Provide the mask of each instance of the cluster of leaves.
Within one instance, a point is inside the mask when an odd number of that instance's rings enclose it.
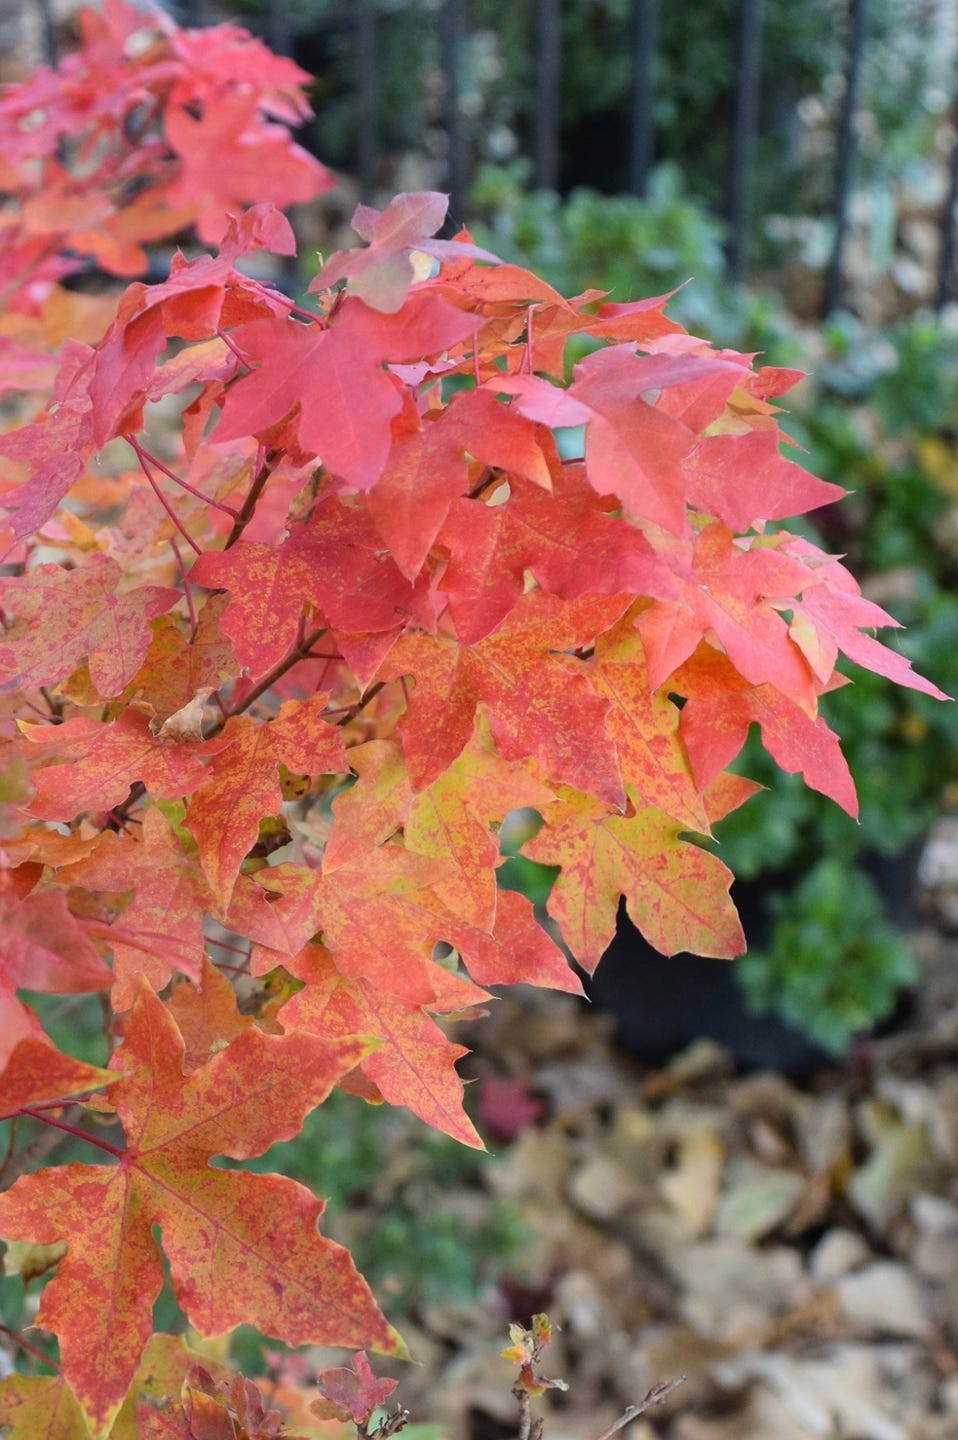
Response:
[[[911,880],[907,851],[938,814],[957,800],[956,713],[911,690],[894,690],[874,673],[824,699],[824,713],[842,740],[859,791],[860,825],[775,766],[753,735],[737,766],[772,792],[729,818],[721,830],[721,854],[738,876],[759,882],[782,903],[765,907],[770,937],[735,973],[751,1008],[774,1011],[834,1054],[843,1053],[853,1035],[885,1017],[915,973],[894,931]],[[814,472],[849,487],[854,497],[802,526],[810,538],[848,554],[855,573],[864,574],[908,632],[898,645],[920,669],[930,665],[949,692],[958,684],[958,611],[954,544],[948,540],[958,488],[954,458],[956,345],[943,327],[920,321],[874,333],[848,316],[830,324],[815,387],[799,397],[788,430],[807,449]],[[485,170],[472,195],[488,222],[474,232],[499,253],[531,266],[565,291],[591,280],[617,296],[687,274],[695,277],[669,304],[687,326],[782,356],[794,351],[784,312],[754,293],[730,290],[725,282],[720,227],[687,198],[670,166],[659,166],[644,200],[577,191],[563,201],[553,194],[521,193],[519,167]],[[836,908],[823,934],[818,892],[829,888],[829,866],[868,853],[901,858],[901,876],[893,895],[883,894],[865,869],[856,870],[852,884],[869,911],[869,946]],[[501,873],[541,904],[546,902],[552,876],[519,856]],[[791,945],[786,920],[824,941],[811,986],[799,953],[789,980]],[[809,883],[795,890],[795,875],[809,875]]]
[[[808,878],[780,901],[769,941],[735,972],[753,1007],[775,1009],[837,1054],[853,1034],[891,1012],[898,991],[914,977],[893,922],[909,909],[915,857],[923,834],[938,815],[958,805],[958,718],[953,706],[940,707],[919,693],[885,686],[876,675],[858,675],[855,686],[828,696],[823,707],[839,734],[858,786],[861,822],[858,826],[789,777],[777,777],[751,741],[740,759],[748,773],[775,789],[722,828],[723,853],[738,875],[761,878],[767,892],[798,872]],[[792,417],[790,427],[806,448],[818,473],[847,483],[854,493],[847,503],[813,518],[818,534],[850,557],[851,564],[908,630],[899,644],[917,666],[934,666],[938,680],[952,693],[958,685],[958,551],[954,541],[958,478],[954,434],[958,419],[953,394],[958,348],[943,327],[918,321],[873,334],[848,317],[830,327],[815,392]],[[850,892],[840,903],[833,894],[836,868],[844,871]],[[830,967],[810,956],[825,934]],[[850,862],[858,857],[866,864],[848,875]],[[804,940],[795,945],[795,926]]]
[[[288,1177],[210,1166],[216,1156],[245,1162],[295,1134],[335,1087],[400,1106],[470,1147],[483,1143],[463,1108],[458,1057],[436,1018],[476,1013],[494,986],[520,982],[578,992],[579,979],[522,894],[497,888],[498,829],[515,808],[534,807],[544,822],[523,852],[560,870],[548,906],[574,957],[591,972],[613,934],[619,898],[655,948],[731,957],[744,947],[727,868],[700,843],[756,786],[726,770],[755,722],[773,759],[854,814],[855,792],[836,737],[817,713],[840,654],[901,684],[941,693],[865,631],[893,622],[824,550],[770,523],[835,500],[841,492],[780,454],[775,401],[798,377],[690,337],[656,299],[612,305],[592,290],[568,299],[529,271],[498,262],[465,234],[440,242],[445,198],[427,193],[357,210],[352,224],[366,246],[327,258],[303,308],[240,267],[251,252],[293,253],[289,223],[268,203],[227,220],[217,254],[176,259],[164,283],[128,286],[97,343],[63,340],[51,389],[0,443],[8,467],[0,661],[6,794],[0,897],[0,1117],[31,1116],[91,1142],[103,1159],[24,1173],[0,1199],[0,1236],[34,1245],[68,1244],[42,1294],[36,1322],[59,1338],[59,1377],[9,1379],[0,1394],[23,1435],[60,1404],[82,1418],[65,1435],[191,1434],[185,1400],[170,1400],[156,1422],[139,1418],[158,1395],[178,1395],[191,1356],[150,1331],[162,1278],[158,1228],[178,1305],[198,1333],[215,1337],[246,1321],[283,1341],[404,1351],[347,1253],[316,1230],[323,1202]],[[158,42],[150,23],[112,0],[65,71],[28,82],[29,114],[8,97],[14,141],[51,111],[69,133],[71,95],[101,46],[140,56]],[[56,1049],[19,990],[106,995],[112,1053],[104,1069]],[[237,32],[183,36],[162,25],[162,43],[212,67],[201,111],[220,137],[223,172],[246,155],[232,121]],[[37,320],[60,291],[38,268],[15,313]],[[565,378],[566,343],[583,335],[597,347]],[[133,123],[106,86],[98,104],[117,126]],[[157,180],[176,196],[184,171]],[[152,183],[138,171],[131,208]],[[249,1392],[229,1383],[237,1416]]]

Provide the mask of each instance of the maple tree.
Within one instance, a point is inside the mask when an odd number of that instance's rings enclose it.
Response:
[[[941,692],[865,631],[892,623],[836,559],[774,523],[841,497],[781,452],[776,400],[800,377],[692,337],[666,315],[667,296],[619,305],[592,291],[570,298],[458,236],[439,241],[445,197],[407,194],[353,217],[362,246],[325,259],[302,306],[247,270],[252,254],[292,255],[293,231],[275,206],[316,194],[330,179],[284,128],[306,114],[301,72],[230,25],[193,33],[112,0],[81,18],[81,48],[55,72],[43,70],[0,98],[4,245],[0,381],[20,404],[19,422],[2,434],[5,569],[0,582],[3,866],[0,870],[0,1119],[38,1118],[99,1148],[100,1159],[22,1173],[0,1199],[0,1237],[65,1250],[43,1291],[36,1322],[59,1339],[59,1374],[0,1381],[0,1415],[17,1435],[196,1435],[280,1433],[251,1383],[203,1368],[183,1340],[150,1333],[164,1252],[182,1313],[207,1337],[246,1321],[283,1340],[404,1351],[348,1255],[316,1229],[323,1203],[290,1179],[211,1167],[214,1157],[250,1158],[294,1133],[334,1086],[409,1110],[467,1145],[481,1147],[441,1018],[476,1014],[495,985],[524,983],[580,992],[579,977],[524,895],[496,886],[500,825],[513,810],[532,808],[543,822],[523,853],[558,870],[548,909],[576,961],[591,972],[614,933],[619,897],[654,947],[731,958],[744,948],[726,866],[701,843],[757,787],[728,770],[753,722],[777,763],[855,814],[854,785],[818,699],[841,682],[838,655],[942,699]],[[57,1050],[23,992],[103,993],[112,1052],[103,1067]],[[86,256],[119,276],[142,268],[144,244],[192,223],[217,254],[175,255],[167,279],[92,298],[61,284]],[[325,1376],[326,1403],[360,1423],[387,1392],[363,1361]],[[574,336],[593,347],[566,375],[566,344]],[[243,973],[242,1006],[226,973]]]

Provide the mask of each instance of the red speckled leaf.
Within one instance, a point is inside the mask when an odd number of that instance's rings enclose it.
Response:
[[[488,708],[492,735],[499,753],[509,760],[534,759],[548,781],[572,783],[618,805],[623,798],[618,763],[604,724],[607,705],[592,689],[585,675],[573,673],[554,653],[587,644],[617,620],[627,604],[627,597],[587,597],[569,605],[541,591],[525,595],[493,634],[471,647],[443,635],[407,634],[399,639],[382,668],[386,678],[409,674],[415,681],[400,728],[409,776],[416,791],[434,781],[462,751],[473,732],[477,705],[481,702]],[[527,676],[536,672],[536,685],[530,689]]]
[[[666,694],[651,691],[641,638],[627,621],[622,623],[597,642],[594,663],[590,668],[593,687],[610,702],[607,726],[614,740],[626,783],[633,787],[638,805],[655,807],[686,828],[707,834],[710,826],[679,732],[679,710]]]
[[[447,862],[448,876],[437,880],[432,888],[443,905],[460,920],[491,932],[496,911],[496,891],[494,871],[499,855],[498,842],[489,825],[501,821],[510,810],[526,806],[538,808],[551,802],[554,794],[519,764],[503,760],[495,751],[486,734],[479,733],[442,775],[410,802],[404,824],[404,843],[409,850]]]
[[[250,1029],[190,1077],[183,1074],[183,1042],[168,1011],[145,985],[140,991],[111,1067],[124,1073],[109,1092],[126,1134],[127,1148],[118,1164],[94,1166],[76,1163],[23,1177],[0,1200],[0,1235],[42,1243],[66,1239],[69,1251],[42,1295],[37,1323],[59,1335],[63,1371],[92,1426],[106,1428],[123,1400],[151,1330],[152,1306],[162,1284],[162,1270],[151,1227],[159,1224],[178,1302],[195,1328],[203,1335],[220,1335],[246,1321],[290,1344],[335,1344],[398,1351],[402,1343],[384,1320],[344,1250],[319,1236],[315,1225],[323,1207],[305,1188],[286,1178],[210,1168],[211,1156],[251,1157],[298,1132],[305,1115],[365,1053],[358,1039],[327,1042],[302,1034],[275,1037]]]
[[[306,603],[320,611],[330,625],[345,632],[369,633],[397,628],[411,616],[428,625],[431,619],[427,583],[413,583],[404,576],[386,550],[370,516],[330,495],[314,507],[307,522],[293,527],[290,535],[278,546],[241,541],[227,552],[208,552],[198,559],[189,575],[192,583],[230,591],[230,599],[220,626],[230,638],[238,661],[254,679],[268,672],[292,648]]]
[[[475,319],[428,293],[412,295],[392,316],[369,308],[357,299],[347,298],[329,327],[281,319],[258,321],[233,331],[233,341],[254,369],[230,388],[216,434],[222,440],[267,432],[298,406],[297,428],[300,447],[319,456],[328,470],[359,490],[367,490],[381,475],[390,447],[390,424],[401,408],[400,390],[384,368],[384,362],[417,362],[428,354],[439,354],[475,332]]]
[[[84,658],[88,659],[91,680],[100,694],[106,697],[118,696],[140,668],[151,640],[150,619],[166,611],[179,597],[179,591],[151,584],[119,592],[122,572],[114,560],[97,552],[81,568],[66,570],[54,564],[43,564],[21,577],[0,580],[0,596],[4,610],[14,616],[13,625],[3,633],[0,648],[0,681],[3,689],[53,684],[69,675]],[[56,627],[48,628],[46,622],[56,615]]]
[[[668,572],[640,530],[608,512],[609,503],[588,486],[582,465],[558,466],[552,495],[522,478],[510,479],[508,498],[501,504],[485,504],[476,499],[460,498],[453,502],[437,539],[450,555],[441,583],[460,640],[473,644],[492,631],[516,604],[524,590],[526,572],[530,570],[542,588],[571,601],[588,594],[657,593],[672,586]]]
[[[404,1105],[426,1123],[477,1149],[483,1144],[462,1107],[463,1085],[454,1064],[467,1051],[448,1040],[424,1008],[385,992],[377,985],[360,977],[349,979],[340,974],[325,948],[310,944],[288,963],[289,970],[306,984],[280,1009],[279,1018],[286,1028],[332,1037],[359,1035],[375,1037],[382,1042],[360,1062],[362,1073],[374,1083],[389,1104]],[[474,991],[476,1000],[487,998],[481,990]]]
[[[114,956],[112,1004],[119,1011],[132,1005],[138,974],[145,975],[155,990],[163,989],[177,969],[198,981],[203,948],[203,913],[212,908],[211,896],[195,856],[186,855],[174,831],[159,810],[152,806],[144,815],[140,838],[121,837],[109,831],[101,835],[95,852],[60,872],[60,880],[95,890],[133,894],[110,928],[109,942]]]
[[[733,531],[744,532],[760,523],[800,514],[840,500],[847,492],[838,486],[822,481],[780,454],[776,430],[757,430],[750,433],[707,436],[698,440],[684,462],[689,502],[696,508],[721,520]]]
[[[183,1066],[186,1073],[192,1073],[235,1038],[253,1025],[253,1018],[239,1013],[233,986],[207,957],[203,959],[199,987],[186,980],[176,984],[167,1006],[177,1025],[185,1046]]]
[[[861,595],[857,582],[839,562],[798,537],[789,537],[787,548],[791,553],[802,557],[822,583],[811,585],[793,606],[793,617],[789,633],[822,683],[829,681],[839,650],[855,663],[893,681],[943,700],[950,698],[937,687],[913,670],[910,661],[863,632],[863,628],[900,627],[899,623],[878,605]]]
[[[801,773],[808,786],[830,797],[854,818],[859,814],[854,783],[836,737],[820,716],[811,717],[770,685],[750,686],[721,653],[704,644],[673,678],[674,687],[687,701],[681,712],[681,733],[698,787],[703,790],[739,753],[752,722],[759,723],[764,747],[785,773]]]
[[[43,1041],[28,1037],[17,1043],[0,1075],[0,1114],[9,1115],[27,1106],[32,1106],[94,1090],[109,1082],[113,1077],[106,1071],[61,1053]]]
[[[740,673],[753,685],[768,683],[811,711],[817,698],[809,667],[773,602],[786,606],[814,580],[807,568],[780,547],[755,543],[746,549],[734,543],[732,533],[717,520],[702,530],[691,547],[678,541],[667,558],[676,584],[674,603],[654,603],[640,614],[636,623],[643,640],[651,685],[657,689],[695,650],[700,640],[712,631]]]
[[[668,956],[684,950],[728,959],[745,951],[744,935],[728,893],[733,874],[710,853],[679,838],[679,825],[655,809],[647,808],[626,816],[612,815],[593,799],[567,791],[549,811],[547,824],[522,849],[532,860],[562,867],[547,903],[577,961],[591,973],[614,935],[619,897],[624,895],[630,918],[652,946]]]
[[[229,720],[221,736],[230,743],[212,760],[202,783],[194,792],[187,813],[187,823],[197,841],[204,874],[221,909],[227,908],[241,863],[257,839],[261,818],[279,813],[283,800],[278,768],[280,761],[294,772],[312,775],[341,773],[349,769],[341,732],[320,718],[328,697],[321,693],[304,702],[286,701],[274,720],[261,725],[242,715]]]
[[[431,959],[435,944],[446,939],[452,919],[438,901],[430,887],[448,873],[441,861],[412,853],[391,842],[325,874],[285,864],[259,872],[256,878],[278,896],[267,909],[261,926],[245,931],[262,945],[287,956],[299,950],[312,937],[320,933],[340,973],[350,980],[364,978],[390,995],[427,1008],[435,999],[437,978],[443,974]],[[277,963],[266,956],[253,969],[260,972]]]
[[[68,820],[86,810],[108,810],[126,799],[131,786],[140,781],[154,799],[173,799],[187,796],[201,783],[206,773],[204,762],[230,742],[225,738],[185,743],[160,739],[152,733],[145,715],[126,709],[114,721],[103,723],[88,717],[75,717],[56,726],[21,723],[20,727],[27,740],[38,746],[45,745],[53,758],[63,757],[64,763],[37,769],[32,779],[36,794],[29,807],[31,813],[48,820]]]

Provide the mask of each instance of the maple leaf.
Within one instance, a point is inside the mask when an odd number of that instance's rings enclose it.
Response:
[[[326,1399],[312,1403],[312,1411],[321,1418],[351,1419],[356,1426],[365,1426],[375,1410],[382,1406],[397,1387],[397,1381],[387,1378],[375,1379],[365,1353],[361,1351],[350,1357],[349,1367],[334,1367],[321,1371],[316,1385]]]
[[[718,520],[706,525],[691,545],[678,541],[666,555],[676,589],[670,597],[663,592],[635,621],[643,641],[651,686],[656,689],[693,653],[701,639],[713,633],[738,671],[753,685],[768,683],[811,712],[816,698],[811,672],[778,609],[793,603],[793,597],[815,581],[807,569],[777,544],[737,545],[727,527]]]
[[[381,475],[390,447],[390,424],[402,406],[398,384],[383,367],[384,363],[417,361],[428,355],[438,355],[474,333],[475,320],[429,293],[411,295],[394,316],[370,309],[357,299],[347,298],[328,327],[285,320],[264,320],[235,328],[231,339],[254,370],[230,387],[216,433],[219,440],[266,433],[298,406],[297,434],[301,448],[318,456],[328,470],[358,490],[367,490]]]
[[[499,857],[498,843],[489,826],[514,808],[549,804],[553,793],[518,764],[505,761],[494,751],[484,726],[449,769],[415,797],[409,783],[400,747],[393,741],[373,741],[349,751],[348,760],[358,776],[358,782],[333,800],[333,824],[324,850],[323,869],[328,873],[351,860],[358,860],[373,846],[384,842],[402,825],[407,850],[445,862],[444,873],[433,884],[434,893],[450,912],[466,922],[491,931],[496,905],[494,869]]]
[[[444,934],[461,956],[470,974],[478,983],[488,986],[522,983],[582,995],[582,986],[567,962],[563,952],[536,919],[532,904],[523,894],[501,889],[497,897],[495,918],[490,932],[455,918],[452,923],[446,922]]]
[[[854,783],[836,737],[820,716],[811,716],[770,685],[751,686],[743,679],[725,657],[711,647],[703,644],[673,678],[675,689],[687,699],[681,713],[681,733],[697,785],[704,790],[739,753],[752,722],[759,723],[764,747],[785,773],[800,773],[808,786],[828,796],[855,818],[859,814]]]
[[[347,978],[367,980],[389,995],[427,1008],[435,1001],[439,982],[445,984],[445,973],[431,960],[435,944],[444,941],[455,920],[434,897],[431,887],[447,871],[441,861],[409,852],[396,843],[382,846],[325,874],[286,864],[270,867],[253,877],[276,896],[259,917],[247,924],[243,931],[261,945],[284,956],[297,953],[311,937],[321,934],[340,973]],[[252,972],[261,973],[277,964],[275,955],[253,956]]]
[[[695,779],[679,733],[679,708],[664,694],[651,688],[641,639],[626,619],[597,641],[590,675],[594,690],[610,702],[606,725],[614,741],[625,781],[633,787],[637,805],[655,807],[684,827],[708,834],[709,822],[699,791],[704,787],[696,774]]]
[[[233,987],[208,958],[204,955],[199,987],[185,980],[175,985],[167,1006],[175,1021],[184,1043],[183,1069],[185,1073],[192,1073],[235,1038],[253,1025],[253,1018],[239,1012]]]
[[[63,763],[37,769],[32,782],[36,793],[29,806],[31,813],[48,820],[68,820],[86,810],[108,810],[125,800],[131,786],[139,781],[155,799],[176,799],[190,794],[203,780],[207,772],[203,762],[230,743],[229,737],[220,736],[208,741],[178,742],[155,737],[144,714],[128,709],[107,724],[78,715],[54,727],[21,722],[20,729],[27,740],[50,751],[53,758],[63,757]]]
[[[95,447],[90,401],[85,391],[96,357],[89,346],[68,339],[61,350],[59,367],[53,388],[52,403],[57,408],[33,422],[0,436],[0,453],[26,473],[23,483],[3,489],[2,506],[12,516],[11,537],[14,542],[21,541],[41,529],[52,516],[65,495],[83,474],[85,462]]]
[[[210,694],[235,675],[238,667],[231,644],[219,624],[228,602],[228,596],[212,595],[198,610],[195,633],[187,640],[174,616],[162,616],[154,622],[152,638],[141,668],[130,683],[131,699],[143,701],[152,711],[156,722],[162,722],[178,712],[200,693]]]
[[[59,1052],[46,1040],[27,1037],[16,1044],[0,1074],[0,1111],[8,1116],[28,1106],[34,1106],[99,1088],[113,1078],[107,1071]]]
[[[788,537],[787,549],[810,565],[813,583],[791,607],[793,613],[788,632],[819,679],[826,683],[831,676],[839,650],[855,663],[901,685],[918,690],[940,700],[951,698],[915,671],[906,658],[862,632],[862,628],[900,627],[900,623],[879,606],[861,595],[857,582],[839,562],[799,537]]]
[[[259,97],[246,91],[218,97],[216,105],[198,117],[179,104],[168,108],[164,117],[165,135],[180,162],[180,171],[166,192],[170,205],[188,204],[195,209],[197,232],[204,244],[217,244],[226,232],[231,214],[254,199],[283,207],[313,199],[336,183],[328,170],[300,147],[291,143],[287,129],[258,119]]]
[[[540,863],[562,866],[547,903],[578,963],[591,974],[614,935],[619,897],[623,896],[634,924],[653,947],[667,956],[683,951],[729,959],[746,949],[742,929],[728,893],[732,875],[728,868],[705,850],[679,839],[680,825],[650,806],[625,816],[612,814],[595,800],[566,790],[549,812],[547,824],[523,846],[524,853]]]
[[[758,430],[751,433],[707,436],[698,440],[683,462],[689,501],[694,507],[720,520],[734,532],[744,532],[767,521],[794,516],[840,500],[847,492],[838,486],[822,481],[779,453],[777,433],[770,430]]]
[[[178,590],[150,584],[119,592],[122,572],[114,559],[96,553],[81,567],[69,571],[55,564],[41,564],[21,577],[0,579],[0,598],[5,609],[14,615],[13,623],[1,634],[5,643],[0,645],[0,688],[5,690],[55,683],[70,674],[85,657],[88,661],[91,680],[102,697],[118,696],[140,668],[151,639],[149,620],[165,611],[180,598]],[[45,625],[51,614],[57,617],[57,626],[51,633]]]
[[[679,536],[686,531],[686,483],[682,463],[694,444],[694,433],[685,425],[643,397],[656,395],[662,387],[695,379],[699,372],[708,376],[725,363],[715,358],[675,360],[669,357],[639,356],[629,344],[598,350],[576,365],[568,396],[589,407],[590,415],[585,434],[585,462],[591,485],[600,493],[618,496],[630,518],[650,521]],[[740,372],[735,366],[729,389]]]
[[[402,305],[416,274],[410,252],[415,251],[439,259],[478,259],[497,263],[497,257],[466,240],[456,239],[445,241],[431,238],[443,225],[450,197],[436,192],[409,192],[393,197],[382,212],[365,205],[357,206],[350,221],[352,228],[368,243],[369,249],[334,252],[324,263],[309,287],[310,292],[328,289],[342,279],[348,279],[350,292],[371,307],[387,313],[395,313]]]
[[[466,1048],[448,1041],[426,1009],[383,991],[379,985],[358,977],[350,980],[340,974],[327,950],[310,944],[287,962],[287,969],[306,984],[280,1009],[278,1018],[286,1028],[331,1037],[363,1035],[377,1038],[381,1043],[360,1061],[360,1069],[389,1104],[405,1106],[425,1122],[471,1147],[482,1148],[482,1142],[462,1107],[463,1084],[455,1069],[455,1061],[467,1053]],[[462,1008],[466,995],[459,985],[449,1008]],[[487,999],[482,990],[474,990],[471,999]],[[445,1008],[434,998],[430,1007]]]
[[[192,583],[230,591],[229,603],[219,625],[231,640],[238,661],[255,679],[265,674],[287,654],[294,643],[305,605],[313,605],[337,631],[366,633],[399,628],[410,617],[431,626],[432,613],[428,597],[428,575],[413,584],[384,550],[376,527],[365,511],[345,505],[337,496],[327,496],[313,508],[306,522],[295,526],[279,546],[241,541],[225,552],[208,552],[197,559],[189,575]]]
[[[242,715],[229,718],[220,738],[227,743],[211,760],[202,783],[195,788],[185,819],[197,842],[203,873],[221,909],[227,908],[241,863],[257,839],[261,817],[280,812],[283,800],[278,765],[284,762],[291,770],[312,775],[343,773],[348,767],[342,733],[321,718],[329,696],[322,692],[305,702],[285,701],[275,719],[259,724]]]
[[[54,889],[42,889],[20,897],[8,881],[0,886],[0,1065],[6,1061],[18,1042],[32,1035],[39,1040],[42,1033],[34,1014],[16,998],[17,988],[50,993],[76,994],[105,989],[114,978],[78,921],[69,911],[65,893]]]
[[[532,484],[550,491],[553,482],[543,449],[547,438],[529,421],[497,400],[491,390],[478,389],[455,395],[446,408],[405,439],[394,444],[384,471],[369,494],[368,509],[403,574],[412,579],[416,576],[441,528],[450,504],[469,490],[469,459],[525,478]]]
[[[534,758],[546,779],[575,784],[619,805],[623,797],[616,753],[604,727],[607,703],[594,693],[585,675],[571,672],[553,653],[587,644],[617,620],[628,603],[627,597],[587,597],[570,605],[541,591],[524,596],[495,631],[473,646],[462,645],[450,636],[406,633],[396,642],[380,672],[384,679],[409,674],[416,684],[399,727],[409,775],[415,790],[426,787],[457,758],[473,733],[477,704],[487,706],[495,747],[508,760]],[[539,677],[531,693],[525,679],[533,670]],[[587,733],[590,745],[581,743]]]
[[[588,485],[583,466],[563,466],[554,481],[554,495],[519,478],[509,478],[509,493],[504,503],[488,504],[467,497],[453,500],[438,535],[438,544],[449,550],[449,560],[440,582],[458,636],[464,643],[475,643],[496,628],[524,593],[526,573],[530,571],[543,589],[571,601],[589,594],[670,593],[669,572],[640,530],[622,518],[607,514],[606,505]]]
[[[223,913],[211,891],[194,853],[189,853],[159,808],[151,805],[144,814],[141,839],[121,838],[109,831],[100,836],[98,845],[88,856],[60,870],[60,883],[81,885],[89,889],[132,895],[108,929],[108,940],[113,953],[112,1005],[119,1012],[133,1004],[138,975],[144,975],[156,991],[163,988],[176,970],[198,983],[205,944],[202,918],[208,913],[241,932],[267,907],[264,892],[242,876],[233,889],[231,910]]]
[[[302,1034],[269,1037],[256,1029],[246,1031],[193,1075],[183,1075],[183,1041],[167,1008],[143,985],[110,1066],[122,1074],[109,1091],[128,1144],[114,1165],[73,1164],[22,1177],[0,1200],[0,1234],[45,1244],[66,1237],[69,1251],[43,1292],[37,1323],[59,1335],[63,1371],[93,1428],[106,1428],[125,1397],[151,1329],[151,1309],[162,1283],[162,1267],[150,1229],[160,1225],[177,1301],[200,1334],[221,1335],[245,1320],[289,1343],[367,1345],[393,1354],[402,1348],[344,1251],[315,1231],[323,1206],[303,1186],[282,1177],[212,1169],[208,1160],[218,1154],[246,1160],[298,1132],[306,1113],[325,1098],[335,1081],[361,1059],[367,1047],[357,1039],[327,1042]]]

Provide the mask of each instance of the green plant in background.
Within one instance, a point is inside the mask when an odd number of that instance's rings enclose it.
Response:
[[[917,968],[907,945],[887,925],[882,899],[867,874],[847,866],[839,855],[829,855],[814,866],[794,892],[772,896],[770,907],[775,923],[770,945],[750,950],[737,961],[737,975],[751,1009],[760,1012],[773,1010],[826,1050],[837,1055],[845,1050],[851,1038],[891,1012],[900,990],[914,982]]]
[[[533,267],[565,295],[577,294],[590,287],[606,290],[613,301],[623,301],[633,294],[659,294],[680,286],[670,304],[670,314],[694,333],[706,334],[716,343],[763,351],[781,364],[798,358],[786,315],[772,299],[726,282],[723,225],[692,199],[678,167],[665,163],[654,168],[645,197],[603,195],[592,189],[577,188],[564,200],[552,192],[530,190],[528,162],[518,161],[506,166],[483,166],[470,195],[470,215],[481,218],[470,227],[478,240],[509,261]]]

